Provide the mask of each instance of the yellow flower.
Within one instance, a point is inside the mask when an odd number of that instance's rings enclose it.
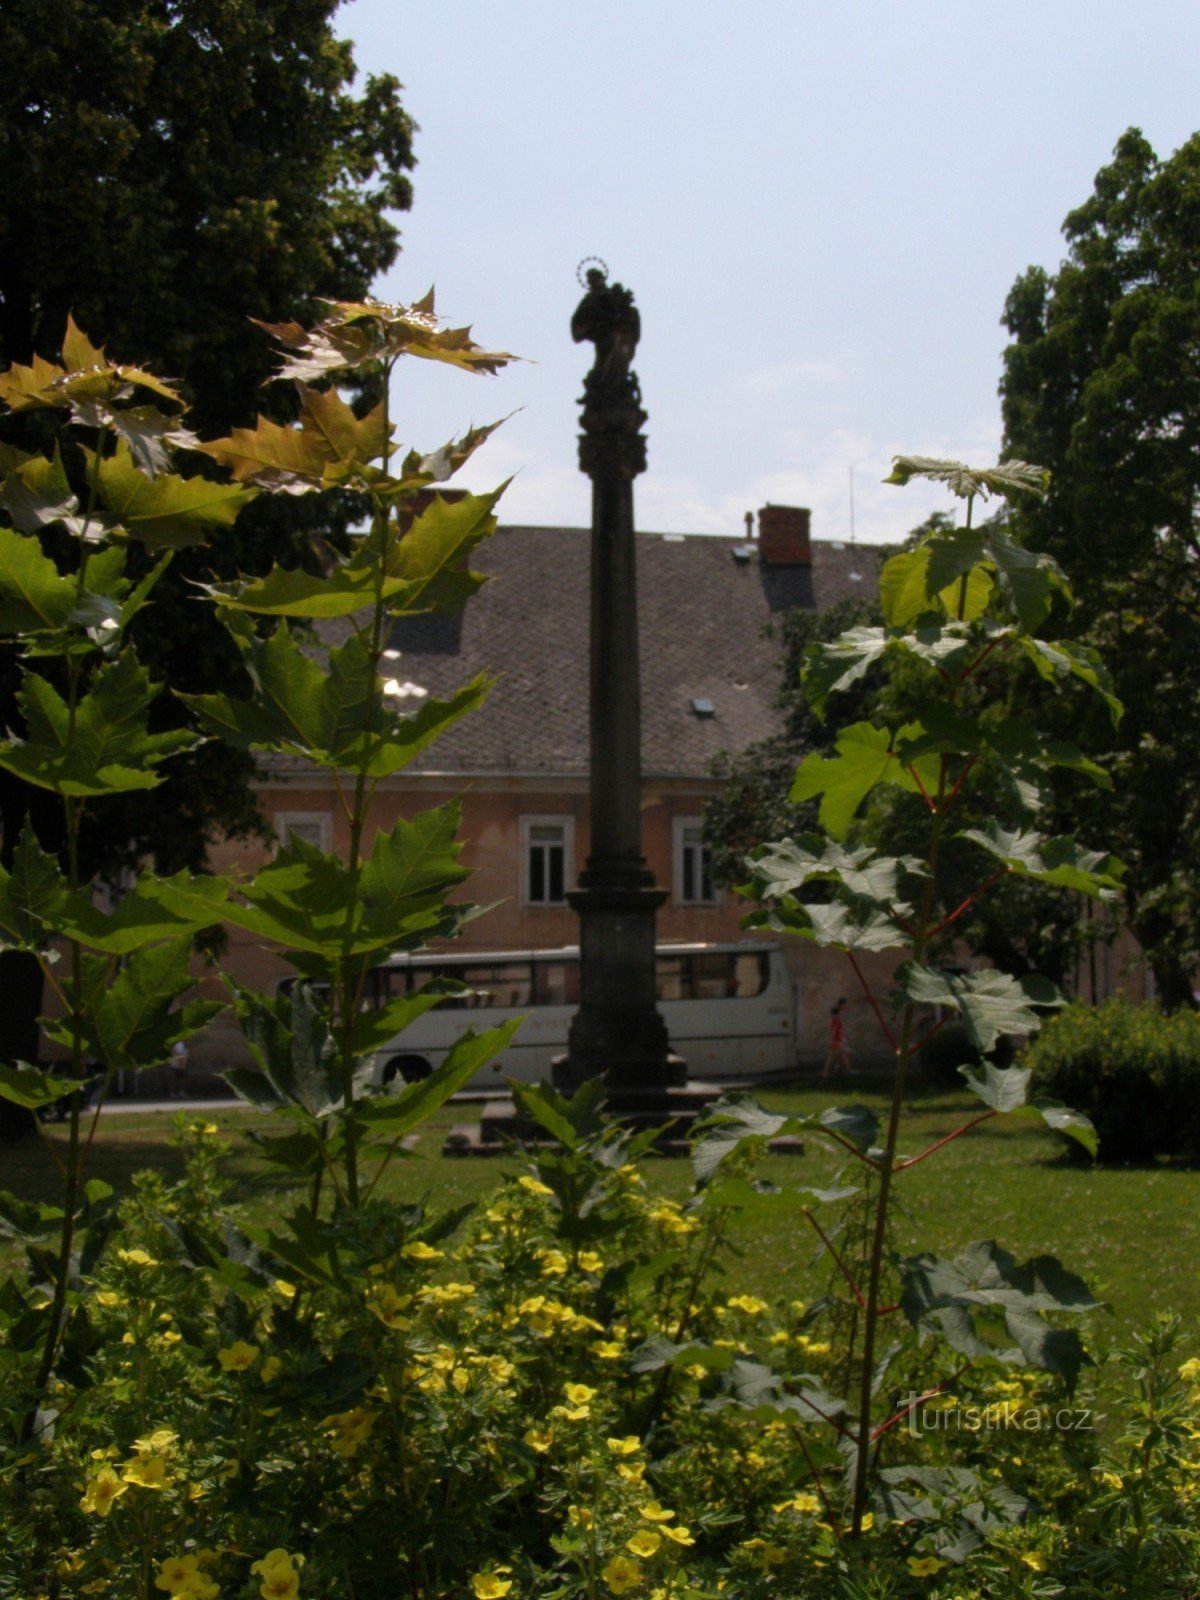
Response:
[[[263,1383],[272,1383],[280,1372],[282,1363],[279,1357],[271,1355],[264,1360],[260,1369],[260,1377]]]
[[[663,1522],[660,1527],[660,1532],[677,1544],[683,1546],[689,1546],[694,1545],[695,1541],[687,1527],[681,1525],[673,1527]]]
[[[535,1195],[552,1196],[553,1190],[545,1184],[529,1175],[522,1175],[518,1180],[519,1185],[528,1192]]]
[[[295,1297],[297,1293],[296,1285],[286,1280],[280,1279],[275,1279],[272,1285],[273,1291],[282,1298],[289,1301]]]
[[[411,1327],[411,1319],[401,1314],[412,1306],[412,1295],[400,1295],[391,1284],[374,1284],[367,1292],[367,1307],[387,1327],[394,1330],[405,1330]]]
[[[730,1297],[726,1302],[727,1307],[741,1311],[750,1316],[756,1316],[765,1313],[769,1308],[767,1302],[753,1296],[743,1294],[738,1296]]]
[[[259,1349],[242,1340],[236,1340],[234,1344],[217,1352],[217,1358],[224,1372],[239,1372],[247,1370],[258,1359]]]
[[[512,1581],[499,1578],[493,1573],[476,1573],[470,1580],[476,1600],[500,1600],[512,1589]]]
[[[665,1509],[656,1501],[652,1500],[640,1508],[640,1514],[642,1518],[648,1521],[661,1524],[673,1520],[675,1516],[675,1511]]]
[[[619,1462],[616,1467],[616,1473],[623,1480],[632,1483],[642,1483],[647,1465],[643,1462]]]
[[[121,1480],[110,1466],[106,1465],[89,1480],[86,1492],[80,1502],[81,1510],[107,1517],[115,1500],[127,1491],[127,1484]]]
[[[128,1249],[118,1248],[117,1253],[118,1259],[125,1264],[142,1267],[153,1267],[159,1265],[159,1261],[142,1248]]]
[[[567,1257],[562,1251],[555,1249],[544,1249],[536,1252],[536,1258],[541,1264],[541,1275],[545,1277],[555,1277],[565,1275],[568,1265]]]
[[[166,1459],[160,1454],[138,1454],[124,1465],[122,1476],[126,1483],[130,1483],[147,1490],[160,1491],[167,1488],[172,1478]]]
[[[375,1421],[375,1414],[363,1408],[356,1408],[331,1417],[326,1431],[331,1435],[331,1448],[345,1460],[351,1459],[369,1435]]]
[[[568,1382],[564,1386],[564,1392],[571,1405],[578,1406],[585,1405],[592,1400],[597,1392],[596,1389],[585,1384]]]
[[[97,1292],[95,1298],[98,1304],[106,1309],[117,1308],[125,1303],[125,1297],[117,1292],[110,1290],[102,1290]]]
[[[640,1531],[627,1541],[627,1549],[635,1556],[641,1559],[648,1559],[654,1556],[661,1546],[662,1539],[660,1534],[648,1529]]]
[[[641,1569],[637,1563],[623,1556],[615,1556],[601,1570],[601,1575],[610,1590],[617,1595],[622,1595],[639,1584],[642,1577]]]
[[[1200,1382],[1200,1357],[1188,1359],[1179,1369],[1179,1376],[1186,1383]]]
[[[153,1430],[150,1434],[139,1437],[134,1442],[134,1450],[139,1454],[159,1453],[168,1454],[177,1442],[177,1434],[172,1430],[164,1427]]]
[[[789,1500],[776,1504],[773,1508],[777,1513],[786,1510],[794,1510],[801,1513],[812,1514],[820,1513],[821,1505],[818,1496],[810,1492],[801,1492]]]
[[[496,1382],[502,1384],[507,1382],[513,1375],[516,1369],[514,1363],[499,1355],[495,1355],[487,1359],[486,1365],[489,1376]]]
[[[907,1566],[911,1575],[915,1577],[932,1576],[942,1569],[946,1564],[935,1556],[921,1557],[912,1555],[907,1558]]]
[[[1039,1572],[1044,1571],[1047,1565],[1046,1557],[1036,1552],[1022,1554],[1022,1562],[1033,1570]]]
[[[193,1554],[169,1557],[163,1561],[155,1580],[155,1587],[173,1596],[185,1588],[192,1576],[196,1574],[198,1569],[197,1557]]]
[[[417,1240],[408,1243],[402,1248],[401,1253],[406,1259],[414,1261],[432,1261],[444,1259],[444,1253],[423,1241]]]
[[[299,1592],[299,1578],[293,1563],[293,1559],[286,1550],[278,1548],[269,1552],[265,1558],[252,1564],[250,1572],[260,1574],[263,1580],[259,1591],[264,1600],[295,1600]]]
[[[611,1341],[596,1341],[589,1346],[591,1352],[602,1360],[617,1360],[622,1356],[623,1350],[621,1344]]]
[[[550,1449],[553,1442],[553,1432],[549,1430],[540,1431],[531,1427],[523,1436],[525,1444],[537,1453],[544,1453]]]
[[[552,1408],[551,1415],[559,1417],[569,1421],[579,1421],[588,1419],[591,1414],[589,1405],[584,1404],[579,1406],[572,1407],[561,1405]]]
[[[626,1436],[619,1438],[607,1438],[606,1443],[607,1449],[612,1453],[619,1456],[627,1456],[637,1453],[641,1447],[641,1440],[636,1436]]]
[[[603,1259],[594,1251],[586,1250],[580,1252],[578,1256],[578,1265],[584,1272],[598,1272],[602,1270],[604,1265]]]

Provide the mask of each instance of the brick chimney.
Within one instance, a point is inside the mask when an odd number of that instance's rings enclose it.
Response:
[[[810,510],[806,508],[766,505],[758,513],[759,544],[761,560],[767,564],[785,566],[811,566],[810,533]]]

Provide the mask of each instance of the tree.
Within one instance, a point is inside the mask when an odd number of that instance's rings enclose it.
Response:
[[[312,320],[315,298],[361,299],[398,252],[398,230],[387,213],[410,207],[413,127],[394,77],[371,77],[355,96],[353,51],[330,27],[339,0],[16,0],[6,0],[0,21],[0,170],[0,367],[58,351],[68,314],[122,360],[148,361],[182,381],[196,431],[206,435],[252,421],[272,366],[270,343],[246,319]],[[193,603],[195,580],[264,571],[282,552],[301,549],[300,532],[344,525],[347,510],[334,496],[315,495],[256,505],[215,551],[179,552],[135,631],[141,657],[157,676],[194,693],[237,681],[237,655],[206,609]],[[246,832],[257,825],[248,756],[211,743],[179,763],[153,801],[135,795],[85,836],[90,869],[150,854],[165,872],[199,865],[215,832]],[[41,985],[20,956],[3,956],[0,1059],[29,1058]],[[6,776],[0,783],[0,862],[9,866],[22,821],[30,814],[47,849],[60,844],[27,784]],[[39,418],[18,416],[5,428],[6,439],[37,448]],[[0,722],[12,726],[13,663],[0,658]],[[270,392],[275,417],[294,415],[291,391]]]
[[[1088,830],[1099,831],[1127,863],[1127,913],[1168,1007],[1191,1003],[1192,972],[1200,957],[1200,655],[1195,644],[1200,613],[1200,540],[1197,525],[1200,465],[1200,134],[1162,162],[1138,130],[1128,130],[1117,143],[1113,161],[1099,172],[1091,198],[1065,220],[1068,257],[1054,274],[1033,266],[1017,279],[1003,315],[1013,341],[1005,351],[1002,391],[1007,455],[1045,463],[1053,475],[1045,503],[1020,509],[1017,522],[1032,544],[1057,556],[1075,588],[1084,636],[1104,652],[1127,710],[1112,751],[1115,789],[1088,798]],[[1103,724],[1080,731],[1079,717],[1092,717],[1072,699],[1061,708],[1081,743],[1090,743]]]

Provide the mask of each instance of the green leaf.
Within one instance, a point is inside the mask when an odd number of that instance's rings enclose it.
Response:
[[[1086,850],[1067,838],[1048,839],[1029,831],[1008,831],[993,819],[985,830],[975,829],[964,830],[960,835],[978,844],[1015,874],[1026,876],[1105,900],[1117,898],[1124,867],[1106,852]]]
[[[11,874],[0,867],[0,947],[31,951],[39,948],[53,932],[58,931],[58,918],[68,899],[68,884],[55,859],[40,848],[27,817],[16,845]]]
[[[508,1080],[513,1097],[520,1110],[569,1150],[577,1150],[587,1141],[602,1136],[607,1126],[603,1113],[607,1085],[601,1075],[584,1081],[572,1096],[563,1095],[549,1083],[528,1084],[515,1080]]]
[[[54,563],[43,554],[38,540],[0,526],[0,632],[21,634],[64,626],[75,607],[77,586],[75,579],[62,577]]]
[[[1046,979],[1032,975],[1020,979],[992,970],[963,974],[939,971],[910,961],[896,970],[899,996],[919,1004],[950,1006],[960,1014],[969,1039],[983,1055],[990,1052],[1001,1034],[1023,1035],[1036,1031],[1042,1023],[1037,1009],[1064,1005],[1062,994]]]
[[[1090,686],[1104,699],[1114,726],[1118,724],[1123,713],[1123,705],[1114,693],[1112,679],[1098,652],[1090,646],[1070,641],[1050,641],[1021,637],[1019,644],[1042,678],[1052,682],[1072,676]]]
[[[244,506],[255,497],[255,491],[198,477],[186,478],[165,473],[150,477],[136,466],[128,446],[122,443],[115,453],[99,461],[89,452],[102,503],[127,534],[152,549],[178,549],[205,544],[213,530],[231,528]]]
[[[230,885],[227,879],[210,875],[192,875],[183,871],[167,879],[144,874],[126,891],[112,913],[103,913],[82,895],[71,898],[59,912],[58,932],[92,949],[122,956],[153,942],[177,939],[223,920]]]
[[[904,486],[916,477],[945,483],[955,495],[961,498],[980,496],[986,499],[992,491],[1011,499],[1017,493],[1030,492],[1040,497],[1045,494],[1050,479],[1046,469],[1016,460],[1006,461],[991,469],[972,469],[960,462],[946,459],[898,455],[893,458],[893,471],[883,482]]]
[[[1076,772],[1106,790],[1112,788],[1112,781],[1108,773],[1084,755],[1078,747],[1068,741],[1045,737],[1031,721],[1022,717],[1011,717],[983,730],[987,743],[998,757],[1021,804],[1028,810],[1039,809],[1047,773],[1055,766]]]
[[[356,877],[342,861],[294,838],[252,882],[238,889],[249,905],[231,901],[225,912],[226,919],[256,934],[297,950],[328,958],[387,954],[452,929],[463,910],[444,906],[444,896],[467,876],[458,862],[460,807],[454,802],[408,820],[400,819],[390,834],[377,833],[372,852]]]
[[[869,1107],[857,1105],[826,1108],[816,1119],[818,1126],[849,1140],[862,1152],[870,1151],[877,1143],[879,1127],[878,1114]]]
[[[811,1119],[767,1112],[748,1095],[725,1096],[711,1108],[696,1126],[700,1137],[693,1148],[692,1160],[698,1186],[706,1184],[726,1157],[748,1138],[771,1138],[800,1131]]]
[[[15,526],[24,533],[35,536],[43,528],[59,522],[72,534],[78,537],[102,532],[99,524],[80,513],[79,503],[72,490],[57,447],[51,457],[31,456],[6,479],[0,492],[0,504],[10,515]]]
[[[1023,629],[1029,634],[1039,625],[1049,610],[1053,592],[1061,593],[1069,602],[1071,594],[1067,579],[1056,561],[1046,553],[1026,551],[997,529],[991,529],[988,535],[988,551]]]
[[[248,1045],[263,1076],[282,1102],[297,1106],[315,1121],[326,1117],[342,1107],[344,1092],[342,1072],[330,1026],[329,1012],[310,983],[300,982],[269,999],[240,993],[237,1008]],[[240,1082],[230,1075],[229,1079],[237,1088]],[[369,1076],[369,1068],[364,1068],[359,1076]]]
[[[397,1095],[373,1101],[358,1108],[359,1122],[373,1134],[393,1138],[403,1136],[424,1121],[452,1095],[465,1086],[479,1070],[508,1047],[524,1019],[515,1018],[501,1025],[478,1034],[469,1029],[457,1039],[442,1064],[425,1079],[405,1086]]]
[[[883,657],[890,642],[884,629],[863,626],[848,630],[830,643],[813,643],[806,652],[801,676],[802,684],[809,701],[818,717],[823,717],[828,696],[832,693],[844,691],[863,678],[871,666]]]
[[[147,728],[146,715],[159,690],[129,650],[96,672],[90,691],[79,701],[73,723],[68,705],[48,681],[33,672],[26,675],[17,698],[28,729],[28,738],[0,745],[0,765],[42,788],[73,796],[100,795],[154,787],[161,781],[153,768],[170,755],[196,745],[198,736],[184,729],[151,735]]]
[[[878,784],[887,782],[913,792],[918,786],[913,776],[897,755],[896,745],[915,739],[923,731],[918,724],[909,724],[893,734],[866,721],[849,725],[837,738],[835,757],[825,758],[812,752],[798,769],[789,797],[795,803],[821,795],[819,822],[836,839],[842,839],[861,803]],[[923,757],[914,764],[927,790],[937,786],[937,762]]]
[[[417,993],[396,998],[382,1006],[363,1009],[355,1017],[351,1032],[351,1047],[355,1054],[368,1054],[386,1046],[428,1011],[449,996],[463,992],[463,986],[449,980],[435,979],[422,987]]]
[[[807,939],[821,948],[831,947],[847,950],[874,951],[907,947],[912,941],[893,916],[864,902],[842,902],[802,904],[789,900],[768,908],[754,917],[752,925]],[[909,908],[895,907],[895,912],[902,913]]]
[[[958,1068],[972,1091],[987,1105],[1002,1115],[1025,1106],[1031,1070],[1014,1067],[1003,1069],[990,1062],[983,1062],[979,1067],[963,1066]]]
[[[901,1261],[901,1307],[911,1324],[938,1326],[952,1347],[970,1355],[988,1355],[1007,1364],[1026,1364],[1060,1374],[1072,1389],[1081,1366],[1088,1360],[1076,1333],[1051,1327],[1044,1319],[1042,1312],[1087,1312],[1099,1307],[1086,1285],[1051,1256],[1038,1256],[1018,1267],[1014,1257],[991,1240],[974,1244],[952,1261],[925,1254]],[[985,1335],[990,1318],[998,1315],[1015,1348],[998,1347]]]
[[[916,550],[902,552],[890,558],[882,568],[879,581],[879,593],[885,624],[892,629],[904,629],[918,617],[935,608],[927,583],[930,554],[928,545],[921,545]]]
[[[884,908],[899,899],[901,874],[923,874],[923,864],[916,856],[891,857],[878,854],[872,846],[847,847],[816,834],[805,834],[793,839],[760,847],[749,863],[755,875],[755,889],[760,898],[781,898],[791,895],[810,881],[826,881],[840,883],[850,894]]]
[[[240,748],[278,748],[332,769],[362,771],[368,778],[388,777],[405,766],[457,720],[480,705],[492,681],[481,674],[448,701],[428,699],[412,717],[400,714],[373,668],[368,641],[356,634],[331,653],[324,669],[298,646],[285,623],[266,639],[258,637],[250,626],[235,622],[230,625],[256,693],[248,702],[225,695],[183,696],[205,728]]]
[[[641,1375],[669,1368],[680,1369],[698,1365],[709,1371],[729,1371],[735,1359],[733,1350],[714,1347],[694,1342],[679,1345],[664,1335],[654,1335],[629,1353],[628,1368],[631,1373]]]
[[[931,596],[945,591],[969,574],[985,560],[987,554],[985,536],[979,529],[953,528],[932,535],[922,544],[928,553],[926,573],[927,593]]]
[[[0,1097],[27,1109],[37,1110],[77,1091],[80,1087],[78,1080],[53,1077],[39,1067],[18,1064],[11,1066],[0,1062]]]
[[[172,1043],[189,1037],[224,1008],[218,1003],[194,1001],[178,1007],[177,1002],[195,985],[190,970],[190,938],[181,938],[172,942],[134,951],[114,978],[95,997],[86,1023],[86,1039],[90,1052],[111,1069],[135,1069],[167,1061]]]

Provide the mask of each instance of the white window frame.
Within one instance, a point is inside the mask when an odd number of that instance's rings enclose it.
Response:
[[[710,853],[708,847],[687,838],[687,834],[693,830],[703,831],[703,818],[699,815],[674,817],[672,825],[673,837],[672,851],[674,894],[675,902],[681,906],[712,907],[720,904],[720,891],[711,882],[711,867],[709,872],[710,894],[706,897],[703,893],[703,858]],[[685,896],[685,854],[693,850],[697,851],[697,860],[693,869],[693,875],[700,874],[700,895]]]
[[[286,845],[289,833],[299,828],[316,828],[318,832],[317,847],[322,851],[328,853],[331,847],[332,825],[332,814],[327,811],[278,811],[273,814],[272,821],[276,836],[276,851]]]
[[[575,887],[575,858],[574,819],[571,815],[522,814],[520,818],[520,835],[521,841],[519,866],[520,884],[519,902],[527,907],[562,907],[567,905],[566,895]],[[541,826],[561,829],[563,854],[563,899],[534,899],[531,894],[530,871],[531,856],[534,846],[533,831]]]

